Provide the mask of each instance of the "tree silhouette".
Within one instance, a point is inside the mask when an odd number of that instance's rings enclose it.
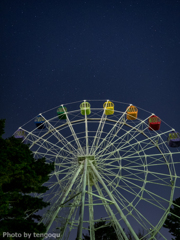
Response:
[[[174,206],[170,208],[170,215],[168,215],[166,220],[163,226],[163,227],[168,228],[170,233],[175,237],[173,240],[179,240],[180,238],[180,198],[178,198],[172,202],[177,205],[172,205]]]
[[[108,225],[106,224],[106,220],[98,222],[97,221],[94,225],[95,231],[95,239],[98,240],[116,240],[118,239],[114,228],[112,227],[114,226]],[[90,230],[89,231],[88,229],[89,235],[86,234],[85,236],[83,233],[83,240],[90,240]],[[89,226],[88,228],[90,229]]]
[[[109,225],[106,224],[106,221],[99,221],[101,222],[97,222],[94,224],[95,232],[95,239],[98,240],[118,240],[118,238],[116,234],[115,230],[113,226]],[[137,237],[142,240],[146,240],[149,239],[150,235],[151,234],[146,234],[149,232],[145,232],[143,228],[141,229],[139,229],[137,233]],[[132,234],[129,230],[127,231],[124,230],[126,229],[123,229],[127,236],[128,240],[134,240],[134,238]],[[85,236],[83,233],[83,240],[90,240],[90,230],[88,230],[89,234],[89,235],[86,234]],[[161,237],[160,235],[156,235],[156,239],[160,239]],[[122,238],[123,239],[124,239],[123,235]],[[90,229],[89,226],[88,229]],[[77,240],[77,238],[75,239]]]
[[[29,150],[29,146],[22,143],[20,139],[16,139],[12,137],[3,140],[2,135],[4,132],[5,120],[0,120],[0,237],[2,237],[3,232],[16,233],[16,232],[22,234],[21,239],[27,239],[27,237],[24,237],[24,232],[29,233],[43,233],[47,230],[43,223],[38,225],[38,222],[41,218],[41,216],[34,214],[39,210],[49,205],[49,203],[45,202],[40,198],[33,197],[28,194],[32,193],[44,193],[49,189],[46,187],[41,185],[49,179],[48,174],[52,172],[54,168],[54,164],[45,164],[45,157],[37,160],[33,158],[33,153]],[[6,239],[12,239],[12,238],[6,236]],[[36,239],[42,239],[37,237],[36,237]]]

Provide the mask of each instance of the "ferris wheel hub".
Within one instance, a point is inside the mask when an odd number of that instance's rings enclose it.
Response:
[[[93,162],[95,160],[95,156],[91,155],[84,155],[82,156],[78,156],[78,162],[80,163],[84,161],[85,159],[90,160]]]

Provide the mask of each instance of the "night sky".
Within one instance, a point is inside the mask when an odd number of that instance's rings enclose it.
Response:
[[[0,27],[1,31],[0,46],[1,108],[1,118],[6,118],[6,125],[4,138],[9,137],[22,125],[40,113],[62,104],[88,99],[108,99],[121,102],[130,103],[156,114],[164,121],[179,132],[180,126],[179,120],[180,116],[179,107],[180,97],[179,93],[180,81],[180,1],[172,0],[150,0],[132,1],[128,0],[116,1],[103,1],[93,0],[89,1],[33,0],[7,0],[0,2],[0,10],[1,16]]]

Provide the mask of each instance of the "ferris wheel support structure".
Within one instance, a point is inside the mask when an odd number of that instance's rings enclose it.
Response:
[[[80,166],[75,174],[73,179],[72,179],[71,183],[68,188],[67,191],[66,191],[64,196],[61,202],[59,207],[58,208],[55,212],[52,218],[51,219],[51,220],[48,225],[47,228],[46,232],[48,232],[48,231],[52,224],[55,219],[55,218],[60,210],[62,205],[63,205],[66,199],[66,198],[70,191],[73,185],[73,184],[77,177],[79,173],[83,167],[81,164]]]

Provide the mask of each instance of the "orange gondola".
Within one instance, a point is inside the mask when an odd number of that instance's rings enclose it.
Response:
[[[138,110],[135,106],[131,105],[132,106],[129,106],[126,110],[127,113],[126,118],[129,120],[133,120],[137,119],[138,111]]]

